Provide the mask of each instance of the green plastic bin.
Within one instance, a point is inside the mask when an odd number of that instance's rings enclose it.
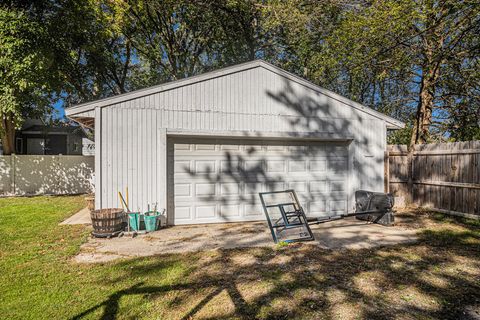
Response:
[[[129,222],[130,226],[130,229],[134,231],[138,231],[140,228],[140,221],[141,213],[137,212],[130,212],[132,213],[128,213]]]
[[[158,226],[159,218],[158,220],[159,214],[158,212],[145,212],[144,214],[144,218],[145,228],[147,232],[152,232],[157,230]]]

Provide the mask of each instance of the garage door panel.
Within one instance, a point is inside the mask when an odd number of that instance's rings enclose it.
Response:
[[[264,218],[263,207],[259,204],[253,205],[249,204],[245,204],[247,205],[244,205],[244,213],[245,217],[253,217]]]
[[[231,161],[225,160],[220,160],[220,169],[222,173],[228,173],[226,172],[236,173],[240,172],[242,168],[241,169],[241,165],[240,161],[235,160]]]
[[[260,171],[264,171],[264,161],[262,160],[247,160],[243,161],[243,169],[245,172]]]
[[[346,180],[346,175],[334,174],[326,173],[322,174],[316,173],[312,173],[310,174],[311,178],[308,180],[319,181],[331,181]]]
[[[186,198],[176,197],[176,203],[183,205],[196,205],[200,204],[204,205],[213,204],[226,204],[259,203],[259,200],[257,200],[258,194],[256,195],[244,195],[236,196],[238,195],[222,196],[218,195],[214,196],[198,196],[190,199]]]
[[[286,168],[286,161],[284,160],[267,160],[266,163],[266,171],[269,172],[275,172],[273,173],[280,172],[285,172]]]
[[[195,217],[201,219],[214,218],[217,216],[216,211],[216,205],[197,205],[195,208]]]
[[[220,150],[236,151],[240,150],[241,146],[239,145],[220,145]]]
[[[186,206],[176,205],[175,210],[175,220],[177,221],[182,220],[187,221],[187,222],[192,220],[192,215],[191,211],[192,207],[190,206]]]
[[[329,184],[329,191],[345,191],[345,184],[343,180],[338,180],[340,181],[330,181]]]
[[[308,146],[288,146],[288,151],[290,152],[294,152],[294,154],[298,152],[299,153],[303,153],[307,151],[308,151]]]
[[[265,189],[263,183],[257,182],[245,182],[244,185],[243,194],[248,195],[258,195],[259,192],[263,192]]]
[[[216,184],[214,183],[196,183],[194,188],[196,197],[201,196],[215,196],[217,193],[216,188]]]
[[[329,203],[329,211],[333,213],[343,213],[347,210],[346,209],[347,204],[345,200],[330,200]]]
[[[225,217],[239,217],[241,216],[240,211],[241,213],[241,205],[239,204],[233,204],[229,205],[220,205],[220,216]]]
[[[191,192],[192,186],[190,183],[176,183],[174,187],[175,196],[178,197],[191,197],[192,195],[192,190]]]
[[[308,209],[309,216],[310,215],[315,216],[319,216],[326,215],[327,211],[326,200],[316,200],[318,201],[313,201],[309,202]]]
[[[237,183],[221,183],[220,186],[220,195],[234,195],[238,196],[241,194],[240,191],[240,185]]]
[[[310,172],[325,172],[327,167],[327,163],[326,159],[319,159],[317,160],[310,160],[309,163],[309,168]]]
[[[286,188],[286,183],[284,182],[268,182],[270,183],[266,183],[266,191],[278,191],[285,190]]]
[[[195,144],[197,145],[193,145],[196,151],[197,150],[215,150],[215,145],[211,144]]]
[[[260,205],[260,201],[258,196],[258,192],[257,194],[245,195],[241,195],[241,196],[237,198],[239,202],[239,203],[243,204],[256,205]]]
[[[307,172],[307,161],[305,160],[292,160],[288,161],[288,171],[291,173],[303,173]]]
[[[257,193],[265,191],[278,191],[290,188],[296,190],[298,197],[309,216],[321,216],[345,212],[347,206],[346,181],[348,167],[347,154],[347,147],[328,144],[302,145],[295,141],[292,145],[278,144],[268,145],[269,142],[262,141],[258,144],[236,144],[231,142],[220,145],[216,139],[214,143],[189,144],[185,143],[175,144],[174,154],[169,156],[174,163],[173,188],[174,219],[176,224],[200,223],[234,221],[261,220],[266,219]]]
[[[204,173],[208,173],[215,172],[216,170],[216,161],[212,160],[196,160],[198,161],[194,161],[194,169],[193,173],[195,174]]]
[[[287,150],[285,149],[289,147],[288,146],[278,145],[268,145],[270,146],[266,146],[266,150],[269,151],[282,151]]]
[[[253,155],[260,152],[264,149],[264,147],[260,145],[246,145],[242,147],[242,150],[245,150],[249,155]]]
[[[307,182],[305,181],[291,181],[286,185],[288,185],[288,189],[293,189],[298,193],[302,193],[307,191]]]
[[[175,162],[174,169],[174,173],[177,174],[184,174],[187,172],[191,172],[191,161],[187,160],[176,160]]]
[[[343,160],[339,160],[331,159],[329,161],[328,167],[329,171],[335,174],[342,173],[343,171],[344,173],[347,168],[347,161],[342,159]]]
[[[174,149],[177,150],[190,150],[192,145],[188,144],[181,144],[178,143],[174,145]]]
[[[327,191],[327,181],[321,180],[313,180],[315,181],[310,181],[308,186],[308,190],[311,194],[318,193],[322,193]]]

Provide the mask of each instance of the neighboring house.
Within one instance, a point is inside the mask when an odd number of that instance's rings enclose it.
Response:
[[[82,139],[82,155],[87,156],[94,156],[95,154],[95,145],[93,141],[85,137],[83,138]]]
[[[296,190],[308,215],[315,216],[344,213],[354,209],[354,191],[360,189],[384,191],[384,158],[387,130],[405,127],[403,123],[358,103],[319,87],[301,78],[263,61],[253,61],[216,71],[68,108],[65,112],[69,118],[95,130],[95,147],[96,208],[119,207],[118,192],[129,188],[130,210],[147,210],[147,205],[157,203],[160,208],[167,207],[167,223],[172,224],[184,224],[263,220],[264,216],[258,197],[260,191],[292,188]]]
[[[27,119],[20,130],[16,131],[15,144],[15,154],[40,155],[92,155],[92,150],[95,150],[92,146],[93,142],[86,138],[84,131],[79,126],[63,125],[58,125],[54,126],[48,125],[44,125],[41,120],[31,119]]]

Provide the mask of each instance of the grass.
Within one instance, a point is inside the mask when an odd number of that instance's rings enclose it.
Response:
[[[480,316],[480,227],[479,222],[447,217],[425,211],[399,214],[399,224],[406,228],[416,228],[421,240],[416,244],[371,249],[330,251],[299,244],[261,248],[225,250],[130,259],[94,265],[81,265],[72,262],[72,258],[88,235],[88,229],[81,226],[58,226],[59,222],[84,206],[82,197],[0,198],[0,315],[6,319],[191,319],[270,319],[289,318],[312,319],[382,319],[387,318],[410,319],[467,319]]]

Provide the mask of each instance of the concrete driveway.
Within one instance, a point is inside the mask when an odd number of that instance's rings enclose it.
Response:
[[[172,253],[178,253],[195,251],[249,247],[275,247],[266,222],[249,222],[247,223],[238,223],[180,226],[169,227],[146,235],[140,235],[134,238],[126,237],[107,239],[99,239],[91,238],[82,246],[80,254],[74,259],[79,262],[102,262],[117,259],[123,257],[138,257]],[[316,240],[303,243],[315,245],[328,249],[336,249],[340,248],[357,249],[411,242],[417,239],[415,230],[409,230],[398,227],[387,227],[358,220],[351,218],[329,223],[311,226]]]

